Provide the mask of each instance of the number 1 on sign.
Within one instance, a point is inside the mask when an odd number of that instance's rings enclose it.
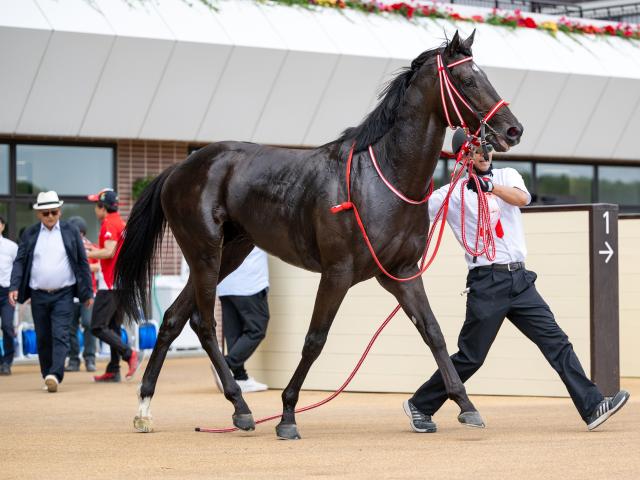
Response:
[[[606,235],[609,235],[609,211],[607,211],[603,213],[603,217],[605,220],[605,231]]]

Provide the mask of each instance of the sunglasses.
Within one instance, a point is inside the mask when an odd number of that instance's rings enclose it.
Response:
[[[40,211],[40,214],[45,217],[52,216],[57,216],[60,212],[60,211],[56,209],[57,210],[50,210]]]

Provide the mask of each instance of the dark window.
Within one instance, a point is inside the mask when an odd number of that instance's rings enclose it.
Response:
[[[531,194],[533,187],[533,163],[531,162],[520,161],[498,160],[493,160],[493,167],[497,169],[506,168],[512,168],[519,172],[523,178],[525,185]]]
[[[631,166],[598,166],[598,202],[615,203],[624,206],[640,206],[640,168]]]
[[[443,160],[438,160],[436,167],[433,174],[434,188],[436,189],[440,187],[449,183],[449,179],[446,175],[445,166],[447,161]]]
[[[42,191],[55,190],[60,196],[69,195],[86,195],[97,192],[103,188],[113,186],[113,149],[104,147],[90,147],[35,145],[17,145],[16,152],[16,190],[18,195],[34,195]]]
[[[6,203],[0,202],[0,217],[1,217],[6,221],[4,222],[8,222],[8,206]],[[8,229],[6,225],[2,235],[4,237],[8,237]]]
[[[37,222],[37,218],[32,210],[32,205],[36,200],[37,194],[42,191],[55,190],[64,202],[62,209],[62,218],[67,219],[73,216],[82,216],[88,227],[87,237],[95,243],[98,232],[98,222],[95,216],[93,203],[87,201],[86,196],[107,187],[115,188],[115,147],[100,145],[49,145],[6,142],[8,144],[0,144],[0,213],[7,221],[6,237],[16,240],[21,229]]]
[[[536,191],[539,202],[547,204],[565,204],[588,203],[593,202],[593,188],[594,166],[590,165],[564,164],[537,163],[536,168]]]
[[[9,146],[5,144],[0,144],[0,195],[8,195],[10,192],[10,186],[9,163]]]

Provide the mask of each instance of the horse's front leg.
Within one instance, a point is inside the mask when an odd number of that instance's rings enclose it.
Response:
[[[476,427],[485,427],[484,423],[480,415],[468,397],[466,390],[447,352],[445,340],[438,323],[429,304],[421,278],[406,282],[397,282],[379,274],[377,280],[386,290],[393,294],[416,327],[433,354],[443,379],[448,396],[460,407],[461,412],[457,419],[464,424]],[[407,277],[416,273],[418,269],[413,267],[400,272],[400,276]]]
[[[295,420],[295,410],[299,397],[300,390],[311,366],[320,354],[325,344],[330,327],[352,281],[350,276],[338,276],[334,277],[323,273],[316,297],[315,304],[310,326],[306,335],[301,360],[289,383],[282,393],[283,407],[282,419],[275,429],[279,439],[301,439]]]

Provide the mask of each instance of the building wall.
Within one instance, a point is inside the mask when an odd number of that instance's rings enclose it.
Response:
[[[590,370],[590,344],[588,211],[577,212],[529,213],[523,215],[529,253],[526,267],[538,273],[537,288],[551,307],[560,325],[569,336],[587,374]],[[275,388],[281,388],[286,385],[298,362],[312,310],[319,276],[290,266],[277,259],[270,258],[270,298],[271,320],[267,337],[248,365],[251,373]],[[308,389],[333,390],[341,384],[351,371],[375,330],[396,304],[392,296],[381,288],[374,279],[352,287],[335,320],[323,353],[313,366],[303,386]],[[506,320],[482,369],[467,384],[468,392],[475,394],[536,395],[567,396],[565,387],[535,346]],[[432,355],[405,314],[400,312],[386,328],[348,389],[354,391],[411,392],[424,382],[436,368]],[[447,227],[438,257],[423,279],[430,302],[445,336],[449,353],[456,352],[457,335],[464,319],[466,297],[459,294],[465,288],[466,266],[459,246]]]
[[[640,243],[640,218],[622,219],[618,223],[620,256],[619,269],[620,301],[620,368],[621,376],[634,377],[640,377],[640,354],[638,349],[640,345],[640,253],[637,248]]]
[[[117,186],[122,206],[122,214],[126,219],[133,205],[132,194],[132,186],[137,179],[155,176],[173,164],[183,161],[188,155],[188,144],[183,142],[173,142],[142,140],[117,140]],[[158,269],[162,274],[175,275],[180,273],[180,264],[181,256],[180,251],[171,233],[167,232],[161,246],[161,253],[156,260]]]

